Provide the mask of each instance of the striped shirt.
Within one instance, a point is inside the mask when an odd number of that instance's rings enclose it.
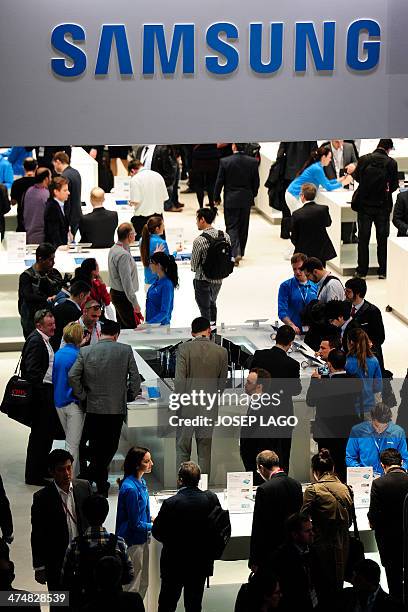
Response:
[[[195,280],[205,280],[214,283],[222,284],[222,279],[209,279],[203,272],[202,266],[206,258],[207,252],[209,247],[209,243],[205,237],[201,233],[193,242],[191,261],[191,269],[195,274]],[[214,238],[218,237],[218,229],[209,226],[203,233],[207,233]],[[225,238],[228,243],[231,243],[229,235],[225,232],[223,232]]]

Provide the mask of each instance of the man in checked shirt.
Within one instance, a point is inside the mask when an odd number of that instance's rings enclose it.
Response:
[[[195,299],[200,311],[201,316],[209,320],[212,324],[216,324],[217,312],[216,300],[222,284],[222,279],[211,279],[204,272],[203,265],[206,259],[209,247],[209,243],[203,234],[207,234],[213,238],[215,238],[219,235],[219,231],[212,226],[217,214],[217,208],[213,207],[209,208],[200,208],[196,214],[196,218],[197,228],[203,232],[193,242],[191,262],[191,269],[195,274],[194,282]],[[230,238],[226,232],[223,232],[226,242],[231,243]]]
[[[85,500],[83,507],[84,515],[89,525],[84,534],[74,538],[69,545],[66,552],[61,573],[61,581],[62,587],[70,591],[70,605],[74,607],[81,607],[90,600],[95,593],[94,571],[99,560],[104,557],[109,556],[117,557],[122,565],[122,585],[128,584],[134,577],[133,565],[127,550],[127,546],[124,539],[108,532],[103,526],[109,511],[109,502],[104,496],[95,494]]]

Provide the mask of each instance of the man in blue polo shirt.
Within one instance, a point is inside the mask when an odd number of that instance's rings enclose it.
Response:
[[[317,286],[314,282],[307,280],[305,273],[301,269],[307,257],[304,253],[296,253],[290,258],[294,276],[281,284],[279,288],[278,299],[278,315],[280,320],[294,329],[296,334],[302,334],[302,328],[301,313],[310,301],[317,299]]]
[[[352,427],[346,449],[346,465],[349,467],[355,467],[372,466],[375,477],[384,473],[380,458],[381,452],[387,449],[392,448],[396,449],[402,455],[402,467],[406,469],[408,465],[408,456],[405,432],[401,427],[393,423],[391,410],[385,403],[378,403],[371,411],[371,420],[362,422]]]

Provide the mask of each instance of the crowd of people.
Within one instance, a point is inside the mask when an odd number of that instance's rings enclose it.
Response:
[[[25,341],[21,358],[21,376],[32,385],[33,407],[25,469],[25,483],[42,488],[33,495],[31,541],[35,579],[52,591],[69,590],[72,610],[93,610],[109,603],[113,608],[142,610],[149,583],[149,544],[151,536],[162,543],[159,612],[175,611],[183,589],[185,610],[200,611],[205,584],[217,557],[211,547],[210,519],[221,505],[216,494],[198,489],[201,472],[210,476],[214,424],[190,425],[198,409],[185,404],[179,412],[185,423],[176,430],[178,492],[164,501],[156,517],[151,515],[146,476],[154,466],[151,451],[143,446],[129,448],[119,486],[115,534],[103,528],[109,511],[109,467],[118,447],[128,404],[141,392],[141,379],[131,346],[118,342],[121,329],[133,329],[144,323],[170,326],[175,292],[179,284],[177,264],[166,243],[164,213],[182,211],[178,196],[180,169],[177,149],[166,145],[143,145],[127,165],[130,178],[130,200],[135,212],[131,222],[118,224],[117,214],[104,208],[104,192],[99,186],[91,191],[92,214],[82,215],[80,174],[70,166],[69,150],[60,147],[45,161],[46,146],[23,162],[26,175],[12,184],[11,200],[17,203],[19,229],[27,231],[27,242],[38,244],[35,263],[20,275],[18,301]],[[279,407],[263,406],[258,416],[275,413],[288,418],[294,415],[293,398],[301,395],[300,362],[294,358],[296,334],[314,351],[318,365],[311,376],[305,403],[316,410],[310,430],[318,449],[311,462],[312,483],[305,488],[289,475],[293,427],[286,425],[276,436],[242,426],[239,447],[242,463],[257,485],[249,557],[250,578],[237,595],[236,612],[279,610],[401,610],[403,594],[403,504],[408,491],[408,455],[405,430],[393,422],[391,408],[397,405],[381,348],[386,338],[380,309],[367,299],[368,246],[372,223],[376,225],[380,279],[386,276],[386,246],[393,193],[398,187],[397,165],[390,156],[392,140],[382,139],[373,153],[359,158],[354,144],[336,140],[317,148],[317,143],[281,143],[277,164],[281,166],[282,237],[292,239],[290,259],[293,276],[280,285],[277,306],[280,324],[272,347],[256,351],[245,366],[249,371],[245,386],[250,416],[260,395],[280,396]],[[258,160],[240,143],[183,148],[184,166],[190,173],[189,189],[197,194],[196,224],[200,234],[194,239],[191,257],[195,299],[201,315],[191,322],[192,341],[181,343],[176,353],[174,393],[187,395],[202,385],[207,393],[221,395],[228,384],[228,351],[211,340],[217,317],[217,298],[223,281],[244,258],[251,208],[259,188]],[[329,191],[352,184],[353,178],[360,184],[352,199],[358,218],[358,264],[355,275],[344,284],[326,269],[326,262],[336,256],[326,229],[331,223],[328,207],[314,203],[320,186]],[[350,527],[355,517],[353,491],[347,484],[347,467],[372,467],[374,476],[368,513],[387,578],[389,595],[380,588],[380,566],[362,556],[351,565]],[[86,258],[72,275],[63,275],[54,267],[56,250],[71,241],[78,231],[82,241],[108,250],[109,290],[102,280],[96,258]],[[0,481],[0,584],[12,591],[13,565],[8,552],[13,540],[13,523],[7,498]],[[138,303],[139,277],[132,246],[138,239],[146,293],[145,309]],[[393,215],[403,236],[407,207],[402,192]],[[226,232],[213,227],[223,189]],[[50,450],[57,439],[65,439],[65,450]],[[195,436],[199,466],[190,461]],[[125,162],[127,147],[111,152]],[[354,228],[346,228],[349,241],[354,242]],[[352,588],[343,588],[345,579],[352,582]]]

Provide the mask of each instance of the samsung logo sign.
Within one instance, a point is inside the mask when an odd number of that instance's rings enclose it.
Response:
[[[294,53],[293,70],[297,73],[304,73],[309,67],[319,73],[335,71],[335,57],[336,39],[344,37],[346,50],[344,60],[346,67],[354,71],[365,73],[376,68],[380,61],[381,31],[379,23],[371,19],[359,19],[350,24],[346,32],[337,32],[335,21],[326,21],[319,27],[323,32],[319,35],[313,22],[298,22],[293,25]],[[193,24],[175,24],[170,38],[166,43],[166,33],[164,24],[144,24],[143,29],[142,56],[142,75],[150,76],[155,74],[174,75],[179,63],[183,75],[195,75],[197,66],[196,47],[197,27]],[[260,75],[275,75],[283,65],[284,38],[288,33],[288,26],[281,22],[273,22],[267,25],[256,23],[249,23],[249,45],[247,61],[252,73]],[[83,75],[88,67],[88,58],[84,45],[86,41],[86,30],[79,24],[65,23],[54,27],[51,37],[52,46],[59,56],[51,58],[51,67],[53,74],[59,77],[77,77]],[[205,42],[209,50],[203,60],[208,73],[216,75],[232,75],[240,64],[240,34],[237,26],[228,22],[219,22],[209,26],[205,34]],[[112,55],[116,54],[119,71],[121,76],[134,76],[134,71],[125,24],[106,24],[101,26],[100,37],[95,64],[92,68],[95,76],[105,76],[109,75]]]

